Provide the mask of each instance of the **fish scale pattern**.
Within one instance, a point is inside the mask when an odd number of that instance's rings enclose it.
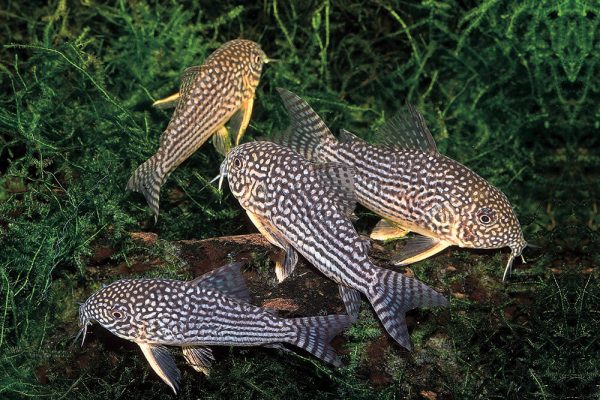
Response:
[[[153,370],[176,392],[179,386],[181,375],[166,346],[181,346],[185,358],[196,371],[207,373],[214,358],[209,347],[213,345],[281,347],[285,343],[297,346],[333,365],[340,366],[341,362],[329,342],[354,320],[347,315],[334,315],[288,319],[279,317],[271,310],[249,304],[249,294],[240,272],[241,263],[234,263],[219,268],[191,281],[182,281],[162,279],[137,279],[116,281],[93,294],[79,308],[79,320],[84,341],[88,325],[95,321],[117,336],[138,343]]]
[[[373,145],[344,130],[337,140],[321,119],[305,101],[287,90],[278,89],[290,116],[290,125],[277,141],[304,155],[308,159],[318,162],[338,162],[353,168],[357,200],[366,207],[403,228],[440,241],[449,245],[474,248],[498,248],[507,246],[512,249],[507,271],[526,245],[519,222],[509,201],[504,194],[470,169],[454,160],[439,153],[422,116],[410,105],[407,113],[400,113],[384,126],[379,136],[385,136],[383,145]]]
[[[157,342],[167,345],[177,345],[199,343],[206,345],[257,345],[273,342],[290,342],[295,336],[297,330],[289,320],[278,318],[261,308],[233,300],[214,289],[175,280],[155,279],[139,279],[135,280],[122,280],[113,283],[94,295],[84,304],[81,315],[83,319],[95,319],[124,339]]]
[[[443,296],[419,281],[406,277],[401,274],[379,268],[372,263],[367,254],[368,248],[355,230],[347,212],[353,206],[351,202],[338,200],[353,198],[352,168],[334,162],[325,166],[308,161],[292,150],[269,142],[253,142],[243,144],[233,149],[224,162],[221,171],[227,175],[231,191],[246,210],[263,218],[294,248],[326,276],[342,287],[341,291],[348,313],[354,317],[358,311],[356,291],[362,293],[369,299],[387,330],[399,344],[407,348],[411,348],[410,340],[404,319],[405,311],[418,306],[445,306],[448,302]],[[332,194],[332,187],[337,189],[337,197]]]
[[[158,218],[160,189],[164,182],[173,171],[196,151],[242,107],[243,103],[253,98],[255,90],[258,85],[263,64],[267,61],[267,57],[258,44],[253,41],[238,39],[226,43],[209,56],[203,65],[187,69],[183,74],[179,101],[174,113],[166,129],[162,134],[158,151],[138,168],[131,177],[127,185],[128,190],[141,192],[145,197],[156,218]]]

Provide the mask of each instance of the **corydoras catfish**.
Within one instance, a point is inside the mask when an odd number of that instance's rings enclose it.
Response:
[[[377,267],[368,257],[369,243],[360,237],[354,228],[350,218],[355,206],[352,168],[336,163],[318,164],[308,161],[292,150],[269,142],[250,142],[233,148],[221,166],[221,177],[227,177],[231,191],[257,227],[271,243],[285,250],[287,256],[277,275],[281,281],[293,271],[300,253],[323,274],[337,283],[348,314],[356,319],[360,307],[361,293],[369,300],[388,333],[400,344],[408,349],[412,348],[405,320],[405,314],[408,310],[422,306],[447,306],[446,298],[421,282],[393,271]]]
[[[371,234],[371,239],[386,240],[401,237],[410,231],[421,235],[408,240],[401,254],[392,261],[398,265],[405,265],[425,259],[452,245],[466,248],[491,249],[510,247],[511,253],[505,269],[503,281],[512,268],[513,260],[520,255],[527,244],[523,237],[521,226],[509,201],[503,193],[464,165],[440,153],[422,115],[413,107],[409,105],[406,111],[398,114],[384,125],[378,132],[383,144],[374,146],[343,129],[339,138],[334,137],[328,127],[307,103],[296,95],[284,89],[278,89],[289,114],[290,125],[277,142],[293,149],[308,159],[318,162],[338,162],[353,167],[357,199],[362,205],[383,217]]]
[[[180,346],[187,362],[196,370],[207,374],[214,357],[209,346],[261,346],[283,348],[283,344],[290,344],[301,348],[329,363],[339,366],[340,361],[329,343],[333,337],[345,329],[353,320],[346,315],[335,315],[289,319],[276,317],[274,311],[249,304],[249,294],[240,272],[240,263],[233,263],[207,273],[191,281],[182,281],[162,279],[136,279],[116,281],[90,296],[79,308],[80,334],[85,339],[88,325],[96,322],[117,336],[137,343],[153,369],[176,393],[180,383],[181,374],[166,346]]]

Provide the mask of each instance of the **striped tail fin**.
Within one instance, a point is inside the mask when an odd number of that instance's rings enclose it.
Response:
[[[155,217],[155,222],[157,221],[159,213],[159,207],[160,189],[162,185],[167,177],[167,175],[160,166],[160,163],[157,155],[154,155],[137,168],[130,178],[127,184],[126,190],[138,192],[143,194]]]
[[[290,343],[307,351],[320,359],[329,363],[339,368],[342,364],[335,351],[329,343],[333,338],[344,330],[356,320],[348,315],[329,315],[323,316],[300,318],[294,319],[294,323],[298,329],[297,337]]]
[[[295,94],[285,89],[277,88],[278,91],[287,110],[290,121],[287,130],[274,140],[277,143],[287,147],[295,151],[307,159],[316,162],[323,162],[330,161],[325,158],[324,150],[329,146],[336,142],[336,140],[332,133],[319,116],[305,101]]]
[[[402,346],[411,351],[412,346],[405,319],[405,313],[410,310],[418,307],[447,306],[449,301],[442,295],[418,280],[406,277],[399,273],[385,269],[380,269],[377,273],[377,283],[369,292],[368,297],[378,316],[388,333]]]

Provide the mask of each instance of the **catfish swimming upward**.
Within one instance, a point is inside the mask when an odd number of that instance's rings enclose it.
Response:
[[[386,138],[387,145],[378,146],[370,144],[347,131],[343,131],[337,140],[322,120],[306,102],[294,94],[284,89],[278,89],[289,114],[290,125],[279,141],[309,159],[318,162],[338,162],[354,167],[357,199],[362,205],[383,217],[370,236],[377,241],[401,237],[410,231],[421,235],[407,241],[403,254],[393,260],[396,265],[405,265],[419,261],[435,254],[452,245],[469,248],[490,249],[510,246],[511,252],[503,278],[511,271],[514,258],[520,256],[526,245],[519,222],[507,198],[503,193],[465,166],[439,153],[432,136],[421,114],[412,107],[408,106],[408,113],[399,114],[380,129],[379,134]]]
[[[160,188],[173,170],[189,157],[210,137],[214,135],[215,148],[222,154],[226,154],[232,146],[225,124],[230,120],[230,128],[236,138],[234,143],[238,144],[249,123],[253,105],[255,90],[258,84],[263,64],[270,61],[258,44],[248,40],[237,39],[227,42],[210,55],[203,65],[189,68],[182,75],[179,93],[170,97],[163,102],[162,106],[178,104],[166,129],[161,137],[158,151],[150,158],[136,169],[127,184],[127,190],[137,191],[144,195],[155,216],[155,221],[158,217]]]
[[[96,322],[117,336],[137,343],[154,371],[176,392],[180,382],[180,372],[165,345],[181,347],[186,360],[195,370],[207,374],[213,358],[211,349],[205,346],[262,346],[283,348],[282,344],[287,343],[301,348],[327,362],[337,366],[341,364],[334,350],[329,344],[332,338],[346,328],[353,321],[348,315],[337,315],[288,319],[276,317],[272,311],[251,305],[245,283],[240,273],[240,263],[225,265],[191,281],[181,281],[161,279],[138,279],[117,281],[96,292],[80,306],[79,315],[81,330],[77,337],[83,334],[82,346],[89,324]]]
[[[268,142],[250,142],[233,148],[221,165],[221,178],[227,177],[231,191],[259,230],[273,244],[285,250],[286,259],[277,276],[281,281],[292,272],[300,253],[326,276],[338,284],[341,296],[349,315],[356,319],[360,306],[360,293],[364,294],[372,305],[388,333],[401,345],[410,350],[411,345],[404,317],[408,310],[421,306],[447,306],[446,298],[421,282],[398,273],[375,266],[368,257],[368,244],[358,235],[350,220],[355,204],[351,168],[338,163],[316,164],[308,161],[290,149]]]

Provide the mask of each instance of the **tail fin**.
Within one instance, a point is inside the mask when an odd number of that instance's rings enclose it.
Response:
[[[290,148],[309,160],[319,162],[324,162],[328,161],[323,153],[324,147],[333,144],[336,140],[332,133],[319,116],[303,99],[291,92],[281,88],[277,89],[288,112],[290,121],[287,129],[276,141],[277,143]]]
[[[418,280],[406,277],[399,273],[384,269],[380,269],[377,274],[377,283],[375,287],[369,291],[369,300],[374,308],[378,316],[388,333],[402,346],[411,351],[412,346],[405,319],[405,313],[409,310],[423,306],[427,307],[438,306],[444,307],[448,305],[447,299],[442,295]]]
[[[160,167],[158,158],[154,155],[137,168],[130,178],[127,184],[126,190],[129,190],[142,193],[144,196],[155,217],[155,222],[157,221],[159,212],[159,205],[160,189],[166,177],[166,175]]]
[[[323,316],[300,318],[295,319],[294,322],[298,329],[297,337],[290,343],[305,350],[319,358],[339,368],[342,364],[333,348],[329,343],[335,336],[345,330],[349,325],[355,321],[351,316],[345,315],[330,315]]]

